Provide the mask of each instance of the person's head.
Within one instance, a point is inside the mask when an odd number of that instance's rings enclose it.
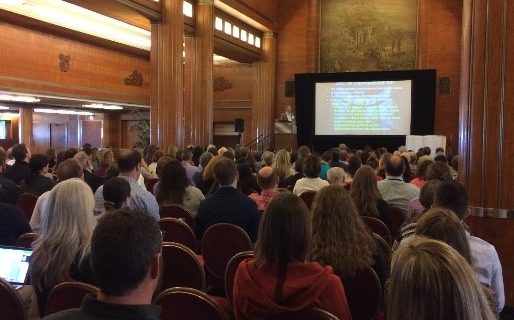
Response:
[[[150,303],[152,295],[156,288],[160,273],[162,239],[160,230],[158,225],[149,215],[144,212],[126,207],[113,214],[103,217],[94,231],[91,241],[91,264],[93,273],[100,291],[99,300],[106,296],[129,296],[137,290],[143,290],[147,295],[147,301],[141,301],[141,305]]]
[[[331,164],[333,160],[332,152],[330,151],[325,151],[321,156],[321,160],[327,163]]]
[[[450,168],[446,163],[438,161],[435,161],[429,165],[427,169],[426,174],[425,180],[430,180],[437,179],[443,181],[450,181],[453,179],[451,175]]]
[[[108,149],[104,151],[101,156],[101,166],[108,167],[113,163],[114,163],[114,155],[112,151]]]
[[[448,164],[448,161],[446,156],[444,155],[446,154],[436,154],[435,158],[434,156],[434,161],[439,162],[443,162],[447,164]]]
[[[286,150],[283,149],[278,151],[276,155],[272,166],[275,170],[277,174],[279,177],[280,181],[284,181],[286,178],[292,174],[291,162],[291,158],[290,153]]]
[[[261,157],[263,164],[263,166],[272,166],[274,159],[275,156],[273,152],[269,151],[264,151]]]
[[[75,159],[71,158],[72,159],[67,159],[60,163],[58,167],[57,168],[55,173],[59,182],[67,180],[73,178],[78,178],[83,179],[84,175],[82,167]]]
[[[333,184],[343,186],[345,186],[345,176],[346,176],[345,172],[342,168],[338,167],[331,167],[327,172],[327,180],[331,185]]]
[[[177,204],[182,205],[185,192],[185,190],[190,183],[183,165],[178,160],[173,160],[166,164],[159,172],[159,189],[156,197],[159,204],[163,205],[170,204]]]
[[[257,182],[259,186],[263,191],[275,189],[278,185],[278,181],[279,179],[277,174],[275,170],[271,167],[264,167],[259,170],[259,171],[257,175]]]
[[[115,177],[118,177],[120,173],[118,167],[116,163],[112,163],[106,170],[105,175],[105,181]]]
[[[228,149],[226,147],[222,147],[218,149],[217,154],[217,155],[222,156],[223,156],[223,155]]]
[[[70,147],[64,151],[64,159],[70,159],[74,157],[79,151],[77,148]]]
[[[424,155],[431,155],[431,151],[432,152],[430,147],[427,146],[423,148],[423,151]]]
[[[300,159],[304,159],[311,154],[310,148],[307,146],[300,146],[298,149],[298,158]]]
[[[377,186],[375,171],[370,166],[364,165],[359,168],[355,174],[350,189],[350,194],[356,205],[361,215],[379,218],[379,214],[377,208],[377,203],[381,196]]]
[[[332,157],[332,164],[335,165],[339,163],[340,161],[340,150],[337,148],[333,148],[330,150]]]
[[[304,161],[306,159],[302,159],[298,158],[294,163],[294,170],[298,173],[303,173],[303,169]]]
[[[387,160],[386,164],[385,171],[387,175],[396,177],[401,176],[403,175],[405,168],[405,163],[402,157],[401,156],[393,155]]]
[[[292,111],[291,106],[292,105],[286,105],[285,108],[285,112],[290,113],[291,113],[291,109]]]
[[[235,160],[235,156],[234,152],[230,149],[228,150],[227,151],[223,153],[223,156],[229,159],[234,160]]]
[[[82,151],[86,153],[88,156],[91,155],[92,151],[92,145],[89,143],[85,143],[83,146]]]
[[[117,177],[113,177],[113,178],[106,180],[103,186],[103,190],[104,205],[105,209],[109,211],[116,210],[121,208],[127,204],[127,200],[130,196],[131,190],[130,185],[127,180]]]
[[[353,177],[356,172],[361,166],[362,165],[360,156],[354,155],[353,155],[349,158],[348,163],[348,173]]]
[[[25,144],[23,143],[19,144],[17,144],[13,146],[12,151],[12,156],[14,157],[15,161],[23,161],[27,159],[29,155],[29,152]]]
[[[224,157],[218,161],[220,162],[215,164],[213,172],[215,177],[217,181],[220,186],[229,186],[233,185],[237,183],[238,175],[237,167],[234,161]]]
[[[340,161],[344,162],[348,162],[349,158],[349,154],[347,150],[344,149],[339,152],[339,155]]]
[[[188,149],[184,149],[182,152],[181,159],[182,161],[191,162],[192,160],[193,155],[192,151]]]
[[[49,162],[49,167],[52,168],[56,165],[57,155],[55,149],[51,148],[48,148],[46,152],[46,156]]]
[[[200,157],[199,163],[203,170],[207,167],[208,164],[214,156],[213,155],[212,153],[208,152],[204,152]]]
[[[139,171],[139,167],[142,159],[140,152],[134,149],[125,150],[121,151],[117,161],[118,168],[121,174],[127,174],[134,171]]]
[[[92,168],[90,157],[83,151],[79,152],[73,157],[80,165],[81,165],[84,170],[91,170]]]
[[[223,157],[221,156],[213,156],[213,158],[212,158],[204,169],[202,173],[203,180],[205,181],[214,180],[214,168],[217,163],[222,160]]]
[[[305,158],[303,164],[303,173],[309,178],[318,178],[321,170],[321,166],[320,159],[317,155],[313,154],[311,154]]]
[[[73,178],[56,184],[51,191],[45,203],[42,207],[39,237],[33,244],[34,250],[31,260],[31,275],[32,285],[39,289],[52,287],[58,283],[65,281],[71,266],[75,263],[80,266],[89,252],[91,236],[96,224],[96,220],[93,213],[95,202],[91,188],[82,180]]]
[[[41,173],[47,173],[48,171],[48,163],[49,165],[48,159],[46,155],[40,154],[32,154],[30,161],[29,159],[29,164],[31,171],[33,175],[37,175]]]
[[[319,190],[314,201],[312,213],[312,244],[309,257],[311,260],[320,262],[323,265],[331,265],[339,275],[353,275],[357,270],[365,265],[372,265],[373,261],[374,241],[359,215],[358,211],[349,193],[340,186],[334,185],[330,185]]]
[[[445,208],[451,210],[458,216],[460,220],[464,219],[468,211],[469,201],[469,195],[467,191],[459,182],[455,181],[447,181],[442,183],[437,189],[434,196],[433,205],[439,207]]]
[[[416,236],[405,245],[401,246],[392,256],[391,271],[389,282],[387,304],[387,317],[393,319],[443,320],[448,319],[462,320],[473,319],[481,319],[490,320],[495,319],[486,299],[480,284],[476,279],[473,270],[467,261],[455,250],[445,243]]]
[[[421,216],[416,225],[416,235],[418,235],[441,241],[449,245],[463,256],[468,263],[472,264],[469,242],[463,225],[457,216],[450,210],[436,207],[429,210]]]
[[[421,187],[420,191],[419,200],[421,204],[424,208],[428,209],[432,207],[434,200],[434,196],[437,189],[438,189],[442,182],[440,180],[434,179],[436,180],[432,180],[425,182],[425,184]]]
[[[450,164],[451,167],[456,171],[458,171],[458,166],[460,157],[458,155],[453,157],[452,158]]]

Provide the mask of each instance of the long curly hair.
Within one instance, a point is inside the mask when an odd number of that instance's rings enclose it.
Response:
[[[354,176],[350,189],[350,194],[357,208],[360,215],[380,218],[377,208],[377,203],[380,198],[381,200],[381,195],[378,189],[374,170],[370,166],[364,165],[358,169]]]
[[[375,244],[371,234],[364,224],[350,195],[341,186],[331,185],[321,189],[317,194],[314,204],[314,209],[312,215],[312,238],[311,247],[309,253],[309,260],[318,262],[322,265],[329,265],[333,267],[337,275],[344,276],[354,276],[357,270],[366,265],[370,266],[374,264],[374,257]]]

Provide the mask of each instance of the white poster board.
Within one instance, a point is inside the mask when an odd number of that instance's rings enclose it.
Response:
[[[434,157],[435,155],[435,150],[438,148],[442,148],[446,151],[446,137],[441,135],[429,135],[425,136],[408,135],[406,138],[406,149],[416,151],[419,149],[427,146],[431,148],[431,156]]]

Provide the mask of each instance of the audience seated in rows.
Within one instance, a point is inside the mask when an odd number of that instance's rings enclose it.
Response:
[[[203,234],[208,227],[217,223],[231,223],[240,227],[246,231],[252,241],[255,242],[257,238],[257,232],[259,224],[260,216],[255,202],[243,194],[236,188],[238,177],[236,165],[234,161],[222,156],[213,168],[214,177],[219,184],[219,189],[201,203],[195,218],[195,233],[198,240],[202,239]]]
[[[151,305],[152,298],[158,284],[162,264],[161,249],[162,240],[159,228],[155,221],[143,212],[125,208],[114,214],[105,216],[99,223],[92,235],[91,242],[91,261],[92,271],[96,280],[99,291],[97,298],[87,294],[82,303],[80,309],[70,309],[49,316],[43,319],[50,320],[99,319],[160,319],[160,306]]]
[[[29,150],[24,143],[13,146],[12,151],[12,155],[16,161],[10,166],[8,166],[4,174],[4,178],[6,178],[12,181],[19,186],[22,180],[26,178],[31,175],[31,170],[28,162],[31,156],[31,154]]]
[[[294,186],[293,193],[298,196],[307,191],[317,191],[323,187],[330,185],[326,180],[322,180],[319,175],[321,168],[320,159],[317,155],[311,154],[305,160],[303,164],[303,171],[306,177],[300,179],[296,182]]]
[[[29,193],[38,196],[52,189],[55,184],[55,181],[47,176],[49,167],[48,160],[46,155],[40,154],[33,154],[29,161],[29,166],[32,173],[24,179],[22,181],[20,185],[21,193]]]
[[[0,203],[5,203],[16,204],[20,191],[17,185],[12,181],[4,176],[2,175],[5,173],[6,169],[7,155],[5,151],[0,147]]]
[[[310,244],[311,232],[310,217],[306,206],[298,197],[289,193],[283,193],[276,196],[272,201],[264,214],[259,230],[259,236],[255,251],[255,259],[247,259],[240,263],[235,275],[233,291],[234,311],[236,319],[262,319],[275,315],[302,310],[314,306],[320,307],[332,313],[340,319],[351,319],[343,287],[340,280],[333,272],[330,266],[323,267],[316,262],[306,263],[307,254]]]
[[[407,212],[410,200],[417,198],[419,195],[419,188],[403,180],[403,173],[405,169],[405,163],[402,157],[394,155],[386,162],[386,176],[385,180],[380,181],[376,184],[381,194],[383,199],[390,205],[396,206]]]
[[[256,202],[259,211],[264,211],[267,207],[273,198],[280,192],[278,189],[278,184],[279,178],[274,168],[270,167],[265,167],[260,169],[257,175],[257,182],[262,191],[259,195],[259,193],[252,193],[249,197]]]

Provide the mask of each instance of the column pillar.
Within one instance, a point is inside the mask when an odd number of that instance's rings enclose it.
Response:
[[[103,145],[104,147],[108,146],[116,149],[121,148],[121,118],[120,114],[116,113],[105,113],[103,121]]]
[[[213,56],[214,50],[213,46],[214,40],[214,0],[199,0],[197,4],[196,17],[195,42],[195,56],[193,68],[192,99],[192,123],[188,125],[191,127],[191,139],[193,144],[203,146],[212,142],[213,136]]]
[[[33,109],[30,107],[19,107],[20,117],[20,135],[19,139],[20,143],[25,143],[27,147],[31,150],[33,149]]]
[[[306,72],[319,72],[319,49],[320,21],[320,0],[307,0],[307,12],[306,35],[307,36],[306,43],[307,50],[306,55]]]
[[[151,128],[151,143],[156,144],[166,149],[170,143],[183,147],[184,135],[183,106],[183,43],[184,39],[183,30],[183,0],[162,0],[162,21],[152,23],[151,30],[152,43],[150,59],[151,63],[151,112],[150,116]]]
[[[263,35],[262,46],[262,53],[261,60],[253,63],[253,72],[254,86],[253,93],[252,124],[253,130],[252,139],[261,136],[268,141],[273,141],[274,111],[275,92],[276,70],[276,35],[272,32],[268,32]]]

